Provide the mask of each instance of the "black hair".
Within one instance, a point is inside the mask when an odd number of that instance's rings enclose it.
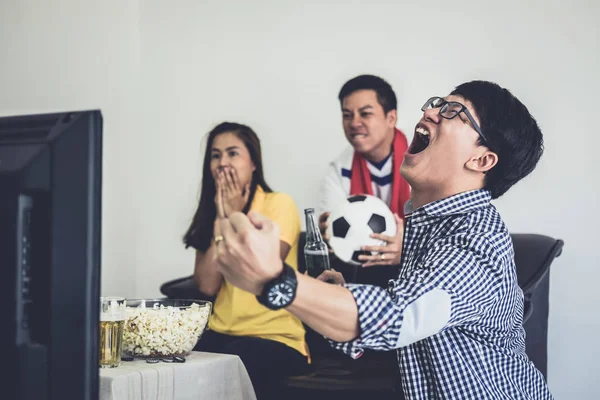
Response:
[[[460,96],[471,103],[479,119],[481,130],[487,139],[485,143],[479,138],[479,144],[485,145],[498,156],[498,163],[486,173],[484,188],[490,191],[493,199],[498,198],[516,183],[533,171],[543,153],[544,147],[542,133],[536,121],[524,104],[520,101],[508,90],[495,83],[486,81],[472,81],[457,86],[451,94]]]
[[[338,96],[341,106],[343,103],[344,98],[359,90],[374,90],[376,93],[378,102],[382,107],[385,114],[392,110],[397,110],[397,98],[390,84],[381,78],[373,75],[360,75],[346,82],[341,89]]]

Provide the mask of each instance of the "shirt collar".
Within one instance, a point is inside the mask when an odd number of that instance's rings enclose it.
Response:
[[[405,205],[405,214],[412,214],[411,217],[423,214],[430,216],[445,216],[463,214],[489,206],[491,199],[491,193],[487,190],[483,189],[479,189],[460,193],[429,203],[416,210],[412,211],[412,202],[409,200]]]
[[[381,171],[385,165],[391,157],[392,153],[390,153],[386,158],[379,162],[374,162],[367,160],[368,163],[372,165],[376,168]]]

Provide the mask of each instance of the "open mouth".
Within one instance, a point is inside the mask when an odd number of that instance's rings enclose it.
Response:
[[[425,150],[428,146],[430,142],[430,132],[424,128],[419,126],[415,130],[414,136],[409,148],[408,151],[409,154],[417,154]]]

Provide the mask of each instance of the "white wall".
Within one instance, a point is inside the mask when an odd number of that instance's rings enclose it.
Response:
[[[143,134],[137,126],[139,94],[137,83],[139,72],[139,13],[136,1],[105,0],[101,2],[64,0],[40,1],[16,1],[0,0],[0,115],[8,115],[92,109],[101,109],[104,121],[103,172],[102,293],[135,295],[136,265],[133,250],[136,244],[136,225],[129,221],[136,218],[140,200],[136,198],[135,186],[139,173],[135,168],[138,162],[135,157],[136,143]]]
[[[377,73],[392,83],[399,97],[399,125],[410,137],[422,103],[429,95],[446,94],[457,84],[476,78],[497,81],[523,100],[541,124],[547,149],[536,171],[495,203],[513,232],[539,232],[566,240],[564,252],[552,268],[549,338],[549,384],[557,399],[593,399],[600,398],[598,348],[600,259],[595,248],[598,239],[600,179],[594,178],[597,147],[600,143],[596,129],[600,63],[599,27],[600,5],[597,1],[490,1],[330,1],[323,3],[300,1],[158,1],[105,1],[85,4],[73,0],[60,2],[62,10],[39,3],[3,3],[0,12],[0,41],[3,57],[0,67],[0,114],[100,107],[105,117],[103,291],[134,297],[158,296],[161,282],[192,273],[193,253],[182,248],[181,240],[198,197],[203,137],[214,124],[227,119],[251,124],[262,139],[267,180],[275,189],[292,194],[300,209],[316,205],[319,178],[327,162],[345,145],[336,95],[344,81],[360,73]]]

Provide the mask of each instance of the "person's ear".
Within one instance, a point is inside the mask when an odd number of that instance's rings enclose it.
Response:
[[[485,173],[491,169],[497,164],[498,160],[498,155],[490,150],[486,149],[477,156],[470,159],[464,166],[471,171]]]
[[[386,115],[386,120],[388,124],[388,126],[393,127],[395,127],[397,122],[397,110],[393,109],[392,108]]]

